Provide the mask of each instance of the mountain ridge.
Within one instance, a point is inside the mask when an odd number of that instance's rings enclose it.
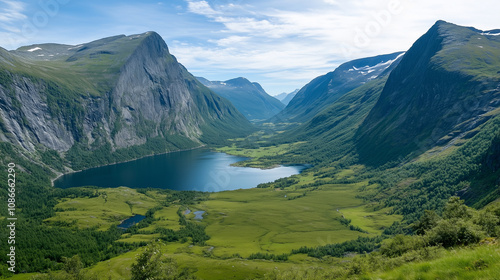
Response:
[[[495,38],[488,38],[473,29],[462,27],[439,20],[435,25],[414,44],[406,54],[401,62],[391,73],[379,100],[361,127],[358,135],[359,139],[358,149],[362,158],[368,162],[383,162],[405,157],[413,153],[418,154],[441,142],[445,143],[478,126],[488,120],[487,113],[497,108],[500,103],[500,80],[496,70],[500,62],[499,58],[491,58],[487,51],[500,48],[500,41]]]
[[[298,92],[283,111],[273,118],[273,121],[284,122],[305,122],[334,102],[343,95],[352,90],[377,77],[390,68],[393,63],[398,61],[404,52],[398,52],[390,54],[382,55],[373,57],[363,58],[344,63],[331,72],[316,78],[302,88]]]
[[[219,95],[231,101],[236,108],[250,121],[260,121],[268,119],[280,112],[285,106],[278,100],[268,94],[259,83],[249,81],[248,79],[241,77],[235,78],[225,81],[210,81],[201,77],[196,77],[199,81]]]

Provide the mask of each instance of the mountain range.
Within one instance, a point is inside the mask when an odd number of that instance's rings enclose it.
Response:
[[[197,77],[199,81],[219,95],[229,100],[248,120],[255,121],[269,119],[281,111],[285,106],[275,98],[266,93],[260,84],[253,82],[241,77],[225,81],[210,81],[201,77]]]
[[[276,99],[280,100],[283,104],[288,105],[290,102],[295,96],[298,93],[299,89],[296,89],[295,91],[288,93],[284,92],[278,95],[274,96]]]
[[[277,115],[273,120],[279,122],[297,122],[301,123],[310,119],[327,107],[332,104],[342,96],[352,90],[376,78],[396,65],[404,54],[402,51],[396,53],[360,59],[344,63],[333,71],[322,76],[316,78],[299,90],[284,110]]]
[[[496,249],[494,240],[500,236],[500,78],[500,30],[485,31],[438,21],[406,51],[353,60],[313,80],[299,90],[286,106],[267,94],[259,84],[241,77],[223,82],[196,78],[172,55],[163,39],[155,32],[110,37],[79,45],[43,44],[27,46],[11,51],[0,49],[0,161],[5,166],[14,161],[17,168],[0,169],[0,178],[5,181],[16,171],[16,204],[19,209],[19,250],[25,252],[19,262],[23,272],[37,272],[66,268],[81,255],[89,269],[119,270],[130,274],[134,255],[143,242],[159,238],[176,251],[170,256],[202,270],[201,275],[227,278],[230,270],[238,278],[277,276],[277,266],[305,269],[304,276],[324,272],[332,277],[323,263],[318,270],[311,270],[315,258],[326,256],[342,266],[335,265],[339,276],[359,277],[369,267],[398,266],[417,259],[421,272],[422,262],[442,257],[439,261],[467,252],[464,265],[447,265],[444,275],[492,271],[495,261],[470,252],[488,247],[487,256]],[[259,185],[256,189],[219,193],[179,192],[168,190],[138,189],[55,188],[49,183],[57,174],[167,152],[200,147],[204,145],[244,157],[255,157],[241,164],[263,168],[288,164],[308,164],[309,168],[300,174]],[[126,233],[116,228],[121,216],[144,214],[146,218]],[[496,206],[474,213],[453,196],[459,196],[468,205],[481,209],[497,199]],[[89,226],[98,217],[109,230]],[[206,218],[200,221],[190,212],[201,211]],[[316,244],[326,232],[329,244]],[[258,275],[258,264],[270,268]],[[214,180],[227,180],[215,170]],[[339,260],[353,252],[363,255]],[[110,208],[117,208],[120,214],[112,217]],[[443,242],[449,243],[452,249],[444,251]],[[2,254],[4,264],[8,256],[6,247]],[[227,268],[214,268],[216,264],[227,264]],[[8,217],[7,207],[0,214]],[[78,228],[80,219],[86,228]]]
[[[229,137],[243,136],[254,128],[237,109],[227,100],[214,93],[199,82],[170,54],[167,45],[156,32],[147,33],[129,36],[121,35],[74,46],[54,44],[45,44],[22,47],[14,51],[0,50],[0,140],[9,142],[29,151],[48,149],[69,154],[81,159],[82,154],[89,156],[107,154],[108,159],[102,159],[100,163],[113,160],[111,154],[120,151],[124,154],[131,153],[134,157],[153,152],[162,152],[195,147],[208,143],[214,143]]]

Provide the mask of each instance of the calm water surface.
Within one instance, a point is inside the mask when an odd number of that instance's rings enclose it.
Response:
[[[125,229],[127,229],[138,223],[144,219],[146,217],[142,215],[136,215],[124,220],[119,226],[118,224],[118,228]]]
[[[263,170],[254,168],[232,167],[230,164],[247,159],[242,157],[233,156],[202,149],[178,152],[149,157],[129,162],[95,168],[65,175],[54,181],[54,187],[65,188],[83,186],[96,186],[106,188],[125,186],[132,188],[145,188],[150,187],[177,190],[191,190],[213,192],[255,187],[261,183],[271,182],[277,179],[300,173],[307,166],[283,166],[273,169]]]

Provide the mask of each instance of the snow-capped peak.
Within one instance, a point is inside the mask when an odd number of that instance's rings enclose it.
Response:
[[[349,72],[356,71],[360,73],[362,75],[367,75],[372,73],[376,71],[379,71],[376,73],[380,74],[381,73],[388,68],[396,61],[404,55],[406,53],[400,53],[402,54],[398,55],[395,59],[386,61],[387,62],[382,62],[373,66],[368,65],[358,68],[354,66],[350,69],[348,70]],[[374,75],[370,77],[370,80],[374,79],[378,77],[378,75]]]

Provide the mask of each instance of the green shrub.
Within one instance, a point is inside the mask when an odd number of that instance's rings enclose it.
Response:
[[[381,254],[390,257],[397,257],[402,255],[410,251],[419,249],[425,246],[426,243],[423,237],[417,236],[396,235],[394,238],[386,240],[382,245],[380,249]]]
[[[444,247],[450,247],[458,245],[466,245],[476,243],[482,239],[483,235],[478,226],[469,221],[465,221],[460,219],[454,219],[452,220],[443,220],[438,222],[437,226],[430,230],[429,230],[427,234],[428,240],[431,245],[440,245]]]

